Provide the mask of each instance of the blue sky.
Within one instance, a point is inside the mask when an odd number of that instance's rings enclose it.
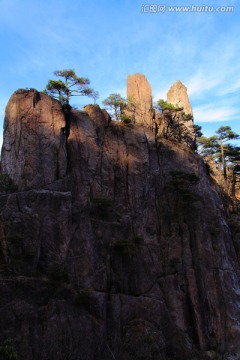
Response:
[[[1,130],[6,105],[12,93],[19,88],[35,88],[42,91],[49,79],[54,78],[53,70],[73,68],[79,76],[88,77],[91,81],[91,86],[100,93],[99,104],[111,93],[118,92],[126,97],[126,83],[127,75],[139,72],[145,75],[152,86],[153,94],[157,99],[166,97],[166,92],[177,79],[181,80],[187,87],[195,118],[195,122],[203,127],[204,133],[209,137],[220,125],[227,125],[240,134],[240,60],[240,27],[239,22],[240,0],[153,0],[40,0],[0,0],[0,37],[1,49],[0,114]],[[193,6],[234,6],[234,12],[169,12],[167,6]],[[149,6],[153,4],[165,5],[167,10],[163,13],[141,12],[143,4]],[[83,105],[91,102],[89,98],[74,99],[75,104]]]

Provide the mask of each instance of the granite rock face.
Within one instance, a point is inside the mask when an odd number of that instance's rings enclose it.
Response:
[[[163,137],[164,138],[180,144],[184,144],[194,150],[196,149],[195,135],[192,117],[190,120],[188,115],[187,115],[182,111],[177,111],[170,109],[165,109],[160,113],[155,110],[155,116],[154,121],[156,137],[160,139]]]
[[[186,85],[185,87],[181,82],[182,81],[177,80],[171,87],[168,92],[167,95],[167,102],[180,107],[183,107],[183,111],[187,114],[189,114],[193,115],[193,113],[191,105],[188,97]]]
[[[172,86],[169,90],[167,94],[167,102],[184,109],[183,110],[185,119],[179,119],[179,123],[183,123],[182,124],[188,131],[188,137],[192,140],[192,144],[196,143],[195,142],[195,134],[193,124],[193,113],[191,105],[188,97],[186,85],[185,87],[178,79]]]
[[[14,272],[25,275],[33,275],[39,268],[47,271],[56,265],[57,266],[65,263],[68,251],[68,247],[72,236],[71,232],[72,212],[71,192],[63,192],[51,191],[40,189],[42,190],[33,190],[26,192],[21,192],[1,197],[2,213],[1,213],[4,225],[2,229],[2,235],[4,238],[4,245],[2,249],[2,254],[8,264]]]
[[[19,190],[37,188],[45,185],[65,176],[67,163],[65,129],[65,118],[59,102],[42,93],[36,91],[18,90],[12,96],[7,106],[4,125],[4,135],[1,159],[3,173],[8,173],[14,183],[18,184]]]
[[[72,111],[68,116],[70,130],[67,140],[68,175],[40,188],[0,196],[1,225],[0,250],[0,319],[0,343],[9,338],[15,339],[15,348],[25,360],[86,360],[154,360],[213,359],[236,360],[240,358],[239,344],[240,340],[240,304],[239,265],[231,234],[226,222],[223,206],[217,193],[210,185],[203,162],[189,147],[164,139],[157,143],[154,134],[147,128],[110,121],[108,115],[97,106],[88,106],[82,111]],[[11,162],[5,164],[5,171],[11,173]],[[14,141],[12,150],[18,149]]]
[[[128,101],[130,112],[134,112],[134,122],[137,124],[143,125],[150,128],[152,127],[153,112],[152,105],[152,90],[150,85],[148,81],[144,75],[137,73],[133,75],[129,75],[127,81],[127,93]]]

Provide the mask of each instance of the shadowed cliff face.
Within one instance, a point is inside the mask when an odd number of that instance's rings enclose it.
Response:
[[[2,173],[8,173],[13,181],[18,184],[19,190],[37,188],[53,182],[53,181],[66,176],[66,167],[65,124],[65,118],[60,105],[57,101],[44,94],[33,91],[19,90],[14,93],[9,102],[6,111],[4,126],[4,140],[1,157],[2,169]]]
[[[67,141],[68,174],[57,179],[53,177],[51,183],[43,183],[36,188],[33,174],[29,175],[33,183],[25,183],[25,173],[13,161],[5,162],[4,169],[18,183],[18,178],[23,191],[1,196],[1,263],[0,342],[10,337],[16,341],[16,348],[25,360],[48,359],[115,359],[119,360],[146,359],[239,359],[239,266],[229,230],[225,221],[223,207],[219,197],[209,184],[202,160],[188,148],[166,140],[156,143],[153,132],[140,126],[126,126],[117,122],[109,122],[108,114],[95,105],[86,107],[84,111],[72,111],[67,118],[70,131]],[[11,143],[9,153],[19,154],[17,145],[24,138],[23,155],[28,147],[28,127],[22,129],[21,133],[11,132],[12,139],[7,125],[10,117],[14,128],[14,116],[8,112],[6,117],[3,153],[5,159],[6,144]],[[59,104],[40,95],[46,111],[43,118],[45,135],[50,133],[48,116]],[[29,92],[24,95],[16,93],[9,103],[23,107],[26,98],[33,98],[39,93]],[[46,165],[46,172],[51,171],[53,165],[46,163],[37,169],[39,174]],[[63,122],[59,120],[54,126],[60,129]],[[61,120],[64,115],[58,109]]]

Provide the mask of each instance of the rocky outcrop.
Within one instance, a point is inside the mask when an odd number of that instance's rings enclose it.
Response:
[[[172,85],[167,94],[167,102],[168,102],[179,107],[183,107],[183,111],[187,114],[193,115],[193,113],[191,105],[188,97],[187,90],[186,86],[185,86],[178,80]]]
[[[194,150],[196,149],[195,134],[192,120],[189,120],[189,116],[185,114],[185,113],[181,111],[177,111],[170,109],[165,109],[160,113],[155,110],[155,117],[154,121],[155,127],[156,139],[164,138],[187,146]]]
[[[127,83],[128,110],[130,114],[130,117],[133,117],[134,123],[146,126],[147,127],[152,128],[153,123],[152,122],[153,118],[152,99],[152,90],[150,85],[148,81],[144,75],[137,73],[136,74],[128,76]]]
[[[172,86],[167,95],[167,102],[182,108],[182,111],[171,109],[164,109],[160,112],[152,108],[152,90],[145,76],[140,74],[128,75],[127,86],[128,107],[123,111],[127,117],[127,121],[144,126],[154,131],[158,137],[163,137],[186,145],[195,150],[195,133],[193,125],[193,117],[192,110],[187,93],[187,89],[179,80]]]
[[[159,360],[212,359],[237,360],[240,356],[239,346],[240,336],[239,320],[240,310],[239,264],[220,198],[209,182],[203,162],[190,148],[164,139],[157,141],[152,131],[144,127],[127,126],[118,122],[109,122],[109,117],[97,105],[85,107],[85,111],[72,111],[68,116],[70,129],[67,141],[68,176],[41,188],[0,196],[1,225],[0,250],[0,292],[0,343],[9,338],[15,339],[15,348],[25,360],[62,360],[67,358],[74,360],[127,360],[154,359]],[[5,171],[11,173],[11,162],[5,164]],[[16,140],[12,145],[12,151],[16,150]],[[52,103],[48,98],[44,106]]]
[[[59,102],[42,93],[36,91],[18,90],[12,96],[6,109],[6,113],[4,125],[4,137],[1,157],[2,173],[8,173],[14,183],[18,184],[19,190],[38,188],[50,183],[66,175],[67,157],[66,151],[65,122],[65,117]]]
[[[167,94],[167,102],[183,109],[184,116],[181,117],[183,118],[178,120],[178,123],[183,125],[186,129],[188,134],[188,139],[191,140],[192,144],[192,148],[194,148],[195,140],[195,133],[193,123],[193,113],[191,105],[188,97],[186,85],[185,87],[178,79],[172,86],[169,90]],[[178,116],[179,118],[179,113]]]

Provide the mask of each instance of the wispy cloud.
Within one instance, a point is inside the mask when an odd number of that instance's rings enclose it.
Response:
[[[164,88],[159,91],[155,94],[153,94],[153,101],[155,102],[159,100],[160,99],[166,100],[166,95],[169,89],[170,89],[170,85],[169,88],[165,88],[167,87],[165,85]]]
[[[222,88],[216,93],[220,96],[222,96],[237,93],[235,92],[239,92],[240,88],[240,79],[231,79],[227,85],[224,85],[226,86]]]
[[[5,108],[7,103],[7,99],[6,101],[2,100],[0,100],[0,123],[2,128],[2,126],[5,114]],[[0,150],[2,146],[2,134],[3,130],[4,129],[0,128]]]
[[[226,35],[221,35],[212,45],[211,49],[203,49],[201,55],[201,61],[195,74],[188,79],[188,91],[190,96],[199,97],[204,96],[208,96],[210,92],[214,92],[214,96],[221,96],[228,93],[236,91],[240,86],[240,82],[238,75],[240,72],[240,64],[235,64],[238,57],[240,50],[239,42],[233,39],[232,35],[226,39]],[[222,45],[223,41],[225,45],[224,50]]]
[[[187,85],[188,91],[188,95],[191,96],[198,96],[204,94],[210,90],[211,90],[217,87],[222,82],[223,74],[220,78],[219,74],[210,74],[210,76],[207,75],[209,74],[204,74],[200,72],[195,75],[189,80]]]
[[[229,106],[221,107],[217,107],[212,104],[211,105],[196,107],[194,110],[194,117],[197,123],[218,122],[226,122],[234,120],[235,120],[237,116],[239,119],[239,116],[236,110],[236,109],[233,108]]]
[[[0,119],[3,119],[5,115],[5,110],[7,103],[9,99],[1,99],[0,102]]]

